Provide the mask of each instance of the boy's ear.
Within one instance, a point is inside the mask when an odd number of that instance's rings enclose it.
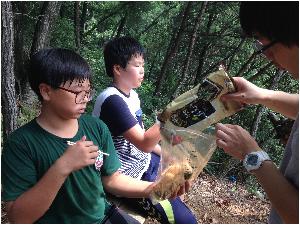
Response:
[[[43,99],[43,100],[48,101],[50,100],[50,93],[52,90],[52,88],[48,85],[44,83],[41,83],[39,86],[39,90],[41,95]]]
[[[113,71],[114,75],[115,75],[119,76],[120,75],[121,67],[121,66],[116,64],[116,65],[113,66]]]

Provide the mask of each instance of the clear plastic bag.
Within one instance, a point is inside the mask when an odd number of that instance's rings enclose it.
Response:
[[[160,170],[159,176],[157,180],[157,184],[154,188],[151,197],[154,204],[162,200],[170,198],[173,193],[179,190],[180,186],[184,184],[187,179],[191,181],[198,177],[198,176],[205,166],[216,148],[215,138],[214,136],[188,129],[182,130],[164,130],[162,133],[162,151],[159,172]]]
[[[240,108],[239,104],[235,102],[229,102],[225,103],[220,101],[221,95],[235,91],[235,87],[232,80],[223,69],[219,71],[209,74],[205,80],[189,91],[185,92],[170,103],[157,118],[164,123],[161,129],[161,137],[162,135],[161,145],[162,151],[158,178],[155,186],[151,194],[151,198],[154,203],[170,198],[173,193],[179,190],[181,185],[184,185],[185,181],[196,179],[206,165],[216,148],[215,137],[204,130],[214,123],[237,112]]]

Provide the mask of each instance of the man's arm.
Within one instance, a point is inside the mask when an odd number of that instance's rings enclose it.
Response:
[[[253,172],[259,182],[262,186],[264,190],[267,194],[274,208],[280,216],[284,223],[288,223],[299,224],[299,193],[297,189],[285,178],[271,161],[265,161],[260,168],[254,171]]]
[[[299,206],[298,191],[280,172],[273,163],[269,161],[265,161],[259,169],[253,171],[259,182],[262,186],[267,194],[272,204],[272,205],[285,223],[298,223],[299,218],[298,210],[299,212]],[[216,142],[219,147],[223,149],[228,154],[238,159],[243,160],[246,154],[256,151],[261,150],[257,143],[249,133],[245,130],[239,126],[235,125],[225,124],[216,124]]]
[[[223,95],[221,98],[223,101],[230,100],[236,101],[247,104],[260,104],[264,105],[269,108],[284,115],[289,118],[295,119],[298,113],[299,101],[299,94],[291,94],[280,91],[276,91],[260,88],[245,79],[241,77],[233,77],[234,81],[237,87],[237,92],[230,94]]]
[[[299,100],[299,95],[297,94],[290,94],[285,92],[268,90],[265,89],[264,97],[262,99],[260,103],[273,110],[282,114],[287,117],[295,120],[298,114]]]

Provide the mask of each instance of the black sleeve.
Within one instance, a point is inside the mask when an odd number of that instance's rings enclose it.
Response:
[[[102,105],[101,110],[100,119],[104,121],[108,127],[113,136],[118,136],[122,134],[129,129],[136,125],[138,122],[131,113],[128,107],[128,106],[120,96],[116,95],[112,95],[107,98]]]

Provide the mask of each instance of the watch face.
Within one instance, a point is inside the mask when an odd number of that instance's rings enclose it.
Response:
[[[247,159],[247,164],[253,166],[257,165],[258,160],[258,156],[253,154],[254,155],[249,155]]]

